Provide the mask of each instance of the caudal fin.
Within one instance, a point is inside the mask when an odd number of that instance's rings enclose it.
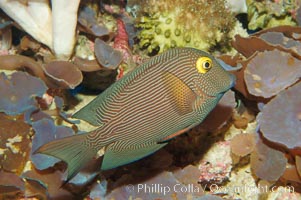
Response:
[[[66,182],[67,182],[73,178],[85,165],[86,164],[96,155],[97,151],[97,149],[92,149],[94,148],[88,146],[88,142],[86,138],[88,133],[84,134],[81,134],[60,139],[47,143],[39,148],[33,153],[39,153],[46,154],[52,156],[53,156],[64,161],[68,164],[68,176]]]

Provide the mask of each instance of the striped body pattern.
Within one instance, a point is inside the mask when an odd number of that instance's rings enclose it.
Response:
[[[169,140],[202,122],[207,115],[216,105],[225,92],[233,86],[235,78],[221,67],[213,57],[205,52],[191,48],[175,48],[152,58],[114,84],[74,115],[74,117],[84,120],[97,127],[93,132],[70,137],[51,142],[41,147],[38,152],[58,157],[68,163],[68,178],[72,178],[88,160],[92,158],[100,148],[106,147],[105,153],[101,169],[106,170],[126,164],[142,158],[156,151],[166,145]],[[79,150],[70,147],[72,142]],[[85,157],[80,157],[84,151]]]

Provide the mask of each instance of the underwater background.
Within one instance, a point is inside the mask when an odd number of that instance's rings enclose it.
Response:
[[[301,199],[301,27],[301,0],[168,0],[164,1],[154,0],[51,0],[0,0],[0,199],[84,199],[88,200],[109,199],[149,200],[156,199],[191,199],[195,200],[210,199],[269,199]],[[35,153],[41,146],[54,140],[91,131],[98,127],[70,116],[85,106],[114,83],[141,66],[151,58],[176,47],[190,47],[207,52],[219,60],[236,78],[236,84],[231,90],[227,91],[217,105],[201,124],[170,140],[166,146],[153,154],[130,164],[104,171],[100,170],[105,149],[100,149],[95,157],[73,178],[66,183],[68,164],[54,157]]]

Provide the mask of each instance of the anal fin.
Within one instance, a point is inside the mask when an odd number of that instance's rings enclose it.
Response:
[[[122,142],[115,142],[107,147],[102,164],[101,168],[102,170],[106,170],[110,169],[133,162],[149,155],[160,149],[166,145],[168,143],[161,144],[157,144],[157,143],[141,145],[138,147],[133,149],[129,148],[118,149],[118,148]]]

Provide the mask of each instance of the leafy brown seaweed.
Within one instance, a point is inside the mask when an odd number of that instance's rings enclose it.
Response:
[[[277,150],[271,148],[266,145],[260,140],[258,140],[256,146],[255,151],[252,152],[251,157],[251,165],[253,170],[257,177],[269,181],[277,181],[281,176],[284,172],[286,168],[287,159],[283,153]]]
[[[66,89],[73,89],[77,86],[82,82],[83,78],[82,74],[78,67],[70,62],[64,61],[52,61],[54,62],[47,63],[43,68],[43,69],[45,73],[48,77],[51,77],[51,82],[52,80],[53,84],[59,88]]]
[[[301,140],[300,136],[301,130],[300,118],[301,108],[301,98],[300,94],[301,88],[301,83],[299,83],[283,91],[279,94],[266,105],[264,106],[262,111],[262,115],[259,119],[259,123],[260,129],[264,137],[270,141],[283,145],[290,149],[301,148]]]
[[[29,125],[25,123],[22,119],[14,119],[16,120],[11,119],[5,114],[1,113],[0,116],[0,171],[3,170],[9,172],[16,173],[14,174],[19,174],[23,171],[30,154],[31,144],[30,138],[32,134]]]
[[[44,83],[39,79],[22,72],[16,72],[11,75],[11,78],[9,78],[3,73],[0,74],[0,111],[5,113],[9,115],[17,115],[22,113],[33,108],[37,108],[37,103],[34,97],[41,97],[45,93],[47,88]]]
[[[291,55],[285,52],[282,52],[278,50],[271,51],[267,51],[261,52],[256,54],[247,65],[247,67],[244,72],[246,85],[249,91],[252,95],[259,96],[266,98],[269,98],[277,94],[284,89],[296,82],[301,76],[301,71],[300,64],[301,66],[301,61],[295,58]]]
[[[230,145],[231,145],[231,150],[235,155],[242,156],[242,157],[247,155],[253,152],[256,143],[254,134],[250,134],[246,133],[248,134],[239,134],[232,138]]]
[[[243,95],[242,101],[246,106],[257,104],[257,108],[253,109],[257,115],[257,131],[260,137],[255,148],[251,154],[251,164],[254,174],[258,178],[271,181],[278,181],[284,172],[287,160],[298,168],[298,162],[291,159],[300,155],[300,146],[299,141],[301,131],[300,128],[300,83],[301,60],[300,53],[300,37],[301,27],[280,26],[263,30],[246,38],[236,35],[233,44],[234,48],[240,53],[232,58],[226,58],[225,61],[234,65],[241,64],[243,68],[233,73],[237,75],[237,81],[235,89]],[[240,155],[242,149],[233,150],[241,144],[248,141],[242,138],[240,143],[238,138],[242,137],[238,135],[232,139],[233,146],[232,151]],[[291,177],[293,168],[283,175],[283,179],[290,181],[289,179],[298,180]],[[246,57],[242,59],[241,55]]]
[[[94,49],[96,57],[99,63],[103,66],[110,69],[115,69],[118,67],[122,60],[122,55],[120,51],[114,49],[103,41],[99,39],[96,39],[95,42],[95,47],[94,45],[95,51]]]

